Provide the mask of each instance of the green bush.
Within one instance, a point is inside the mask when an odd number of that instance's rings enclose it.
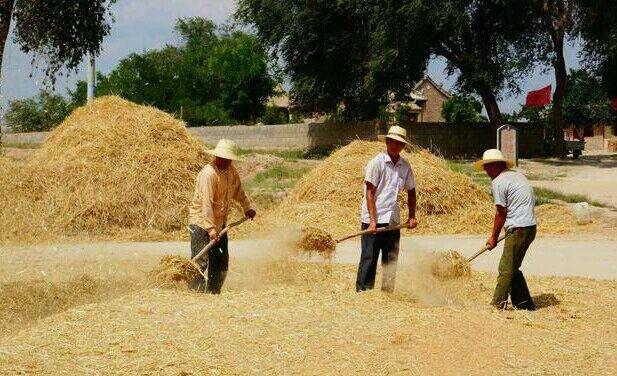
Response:
[[[69,103],[62,96],[50,93],[46,91],[42,91],[36,97],[11,101],[7,112],[5,116],[6,125],[14,132],[31,132],[48,131],[62,122],[71,111]]]
[[[286,110],[283,108],[272,106],[266,106],[263,113],[261,117],[261,122],[268,125],[275,124],[287,124],[289,121],[289,117]]]

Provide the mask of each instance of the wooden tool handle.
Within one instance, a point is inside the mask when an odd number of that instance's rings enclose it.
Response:
[[[470,263],[477,257],[490,249],[488,246],[485,246],[468,259],[467,262]],[[508,232],[505,233],[505,234],[499,237],[496,244],[498,244],[503,240],[510,236],[512,234]]]
[[[219,239],[213,239],[194,257],[192,259],[193,262],[196,262],[201,259],[201,257],[213,247],[223,235],[224,235],[232,228],[239,225],[244,222],[249,218],[245,217],[241,219],[230,224],[223,229],[222,230],[219,234]]]
[[[364,230],[359,232],[351,234],[337,240],[335,241],[338,243],[349,239],[355,237],[367,234],[371,234],[374,232],[370,230]],[[403,229],[409,227],[406,225],[398,225],[396,226],[377,228],[375,232],[378,233],[392,231]]]

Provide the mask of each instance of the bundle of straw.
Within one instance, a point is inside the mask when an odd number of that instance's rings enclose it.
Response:
[[[431,271],[434,276],[442,280],[459,278],[471,276],[471,268],[465,257],[455,250],[449,250],[444,252],[434,252],[431,267]]]
[[[198,278],[202,274],[193,263],[188,259],[184,257],[176,255],[164,255],[161,259],[158,265],[150,273],[151,278],[155,284],[162,286],[175,286],[179,284],[185,284],[187,285]]]
[[[332,236],[323,230],[312,227],[307,227],[302,229],[301,236],[297,243],[297,250],[308,253],[316,252],[323,256],[326,259],[331,259],[335,251],[336,244]]]

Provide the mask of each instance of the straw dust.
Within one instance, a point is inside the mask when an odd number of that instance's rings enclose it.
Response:
[[[447,250],[449,251],[435,252],[433,254],[432,274],[438,278],[444,280],[471,276],[471,267],[467,261],[467,259],[458,252],[453,250]]]
[[[0,212],[1,241],[23,241],[27,242],[78,236],[88,237],[97,236],[113,237],[120,233],[144,231],[167,233],[183,229],[186,224],[187,208],[192,192],[195,176],[208,160],[203,144],[189,134],[184,123],[157,109],[132,103],[117,97],[101,97],[76,110],[58,127],[54,130],[47,141],[18,170],[3,160],[2,164],[2,184],[0,196],[5,204]]]

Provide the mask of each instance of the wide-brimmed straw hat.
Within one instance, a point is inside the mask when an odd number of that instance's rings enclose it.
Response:
[[[407,139],[407,132],[405,128],[398,126],[392,126],[388,129],[388,133],[385,135],[379,135],[378,138],[379,140],[383,141],[388,138],[391,139],[401,142],[407,145],[407,146],[411,145]]]
[[[220,139],[217,144],[215,148],[207,151],[207,153],[220,158],[236,161],[243,159],[238,155],[238,150],[237,145],[233,141],[226,139]]]
[[[485,164],[496,162],[505,162],[508,168],[512,168],[515,164],[511,161],[506,159],[501,151],[497,149],[487,149],[483,154],[482,159],[475,162],[474,165],[475,169],[479,171],[483,171],[483,168]]]

